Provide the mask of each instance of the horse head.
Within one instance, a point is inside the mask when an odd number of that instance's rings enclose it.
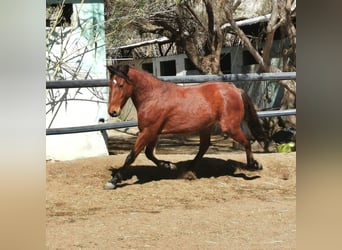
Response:
[[[133,86],[129,82],[129,75],[128,77],[129,65],[123,66],[106,66],[110,73],[110,77],[109,84],[110,89],[108,105],[108,113],[113,117],[119,116],[122,109],[125,104],[129,98],[132,94],[133,90]]]

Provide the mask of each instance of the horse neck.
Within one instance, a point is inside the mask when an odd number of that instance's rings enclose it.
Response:
[[[137,109],[138,109],[141,104],[146,101],[152,98],[156,98],[152,95],[154,95],[158,89],[162,89],[165,88],[165,84],[161,81],[155,77],[145,72],[139,71],[135,69],[130,69],[128,76],[129,76],[130,81],[133,86],[133,92],[131,97]]]

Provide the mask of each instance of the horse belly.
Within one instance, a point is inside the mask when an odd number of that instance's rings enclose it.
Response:
[[[210,127],[215,124],[216,120],[214,115],[210,113],[202,113],[199,112],[195,113],[189,113],[181,115],[181,114],[171,116],[166,120],[163,128],[161,133],[164,134],[179,134],[194,133],[204,129]]]

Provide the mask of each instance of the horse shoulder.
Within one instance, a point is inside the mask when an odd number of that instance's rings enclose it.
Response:
[[[149,125],[154,123],[158,123],[159,120],[163,117],[165,112],[168,110],[168,106],[170,106],[170,100],[169,96],[172,91],[166,86],[158,86],[158,87],[151,89],[151,90],[147,98],[140,104],[139,109],[137,109],[138,116],[138,120],[139,120],[146,125]]]

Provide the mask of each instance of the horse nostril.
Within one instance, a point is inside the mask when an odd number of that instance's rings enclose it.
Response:
[[[118,112],[114,111],[113,112],[109,114],[113,117],[117,117],[118,116]]]

